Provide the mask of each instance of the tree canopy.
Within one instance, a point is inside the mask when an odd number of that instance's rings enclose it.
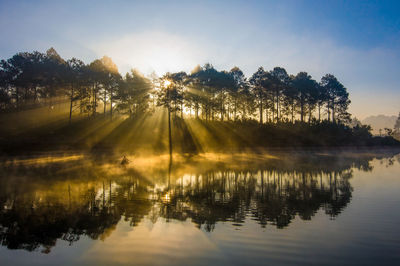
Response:
[[[347,110],[350,103],[348,91],[333,74],[326,74],[319,83],[304,71],[292,76],[282,67],[276,67],[267,72],[262,66],[250,77],[246,77],[240,68],[235,67],[228,71],[215,69],[211,64],[196,67],[191,73],[182,72],[168,73],[159,78],[146,77],[135,69],[122,77],[112,59],[106,56],[87,64],[76,58],[65,60],[51,47],[46,53],[34,52],[18,53],[10,58],[0,62],[0,111],[5,112],[15,111],[40,105],[54,105],[57,101],[68,100],[70,104],[70,120],[74,114],[93,116],[101,112],[98,106],[102,106],[104,115],[116,113],[133,116],[155,110],[150,107],[163,106],[168,107],[175,116],[180,113],[181,118],[195,115],[196,118],[208,120],[258,120],[260,124],[286,122],[293,123],[297,121],[312,123],[328,120],[338,124],[350,121],[350,115]],[[163,88],[168,82],[168,89]]]

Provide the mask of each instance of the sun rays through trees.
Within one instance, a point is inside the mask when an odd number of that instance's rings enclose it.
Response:
[[[235,67],[228,71],[215,69],[211,64],[195,67],[192,72],[167,73],[160,77],[154,75],[146,76],[134,69],[124,75],[120,74],[112,59],[106,56],[87,64],[76,58],[65,60],[51,47],[46,53],[34,52],[19,53],[6,60],[0,61],[0,102],[1,122],[4,126],[2,138],[7,139],[17,132],[22,139],[44,138],[66,144],[87,145],[91,148],[104,145],[136,148],[140,146],[155,150],[164,150],[168,147],[171,154],[173,145],[178,152],[197,152],[206,150],[210,147],[229,148],[290,145],[294,146],[347,145],[353,143],[372,144],[370,129],[363,125],[351,126],[351,115],[347,112],[350,101],[346,87],[332,74],[326,74],[318,82],[307,73],[289,74],[284,68],[276,67],[269,71],[261,67],[248,78],[239,67]],[[356,136],[364,136],[362,141],[357,140]]]

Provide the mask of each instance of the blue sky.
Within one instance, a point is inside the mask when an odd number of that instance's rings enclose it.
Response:
[[[78,57],[88,63],[104,55],[111,56],[123,73],[135,67],[145,73],[186,70],[190,71],[195,65],[209,62],[219,69],[229,69],[236,65],[243,69],[246,74],[251,75],[260,65],[269,70],[275,66],[283,66],[292,74],[305,70],[318,80],[326,73],[335,74],[349,90],[352,102],[350,111],[360,118],[375,114],[397,114],[400,110],[400,1],[229,1],[4,1],[0,0],[0,31],[2,38],[0,45],[0,58],[5,59],[20,51],[43,51],[52,46],[65,58]]]

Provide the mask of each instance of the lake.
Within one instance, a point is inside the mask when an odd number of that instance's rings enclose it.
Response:
[[[0,163],[0,265],[116,265],[120,264],[155,265],[311,265],[367,265],[400,264],[400,156],[398,150],[363,151],[349,152],[302,152],[276,151],[268,153],[209,154],[176,156],[171,161],[168,156],[128,156],[129,163],[121,165],[121,156],[107,156],[95,154],[53,153],[33,156],[3,157]]]

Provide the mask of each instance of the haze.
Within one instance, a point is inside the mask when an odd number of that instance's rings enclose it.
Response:
[[[327,72],[339,76],[351,95],[350,112],[360,119],[376,114],[397,115],[400,108],[399,78],[400,74],[400,21],[399,17],[400,5],[397,1],[374,2],[370,1],[289,1],[200,1],[202,3],[173,1],[148,1],[144,2],[124,1],[70,1],[66,2],[52,1],[0,1],[0,17],[2,41],[0,45],[0,57],[5,59],[20,51],[45,50],[52,46],[65,58],[77,57],[89,62],[104,55],[110,56],[117,64],[122,74],[134,67],[147,74],[154,71],[160,76],[168,71],[189,71],[199,64],[210,62],[218,69],[230,69],[235,65],[240,67],[248,77],[261,66],[269,70],[276,66],[285,67],[291,74],[305,70],[318,80]]]

